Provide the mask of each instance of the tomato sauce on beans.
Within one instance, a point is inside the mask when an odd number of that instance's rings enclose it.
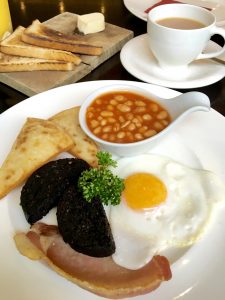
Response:
[[[171,117],[166,109],[156,102],[145,97],[131,92],[110,92],[112,93],[107,93],[100,96],[93,101],[87,109],[86,118],[87,125],[92,133],[103,140],[116,143],[130,143],[140,141],[152,136],[153,136],[168,126],[171,121]]]

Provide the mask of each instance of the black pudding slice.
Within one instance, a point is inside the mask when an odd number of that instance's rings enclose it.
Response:
[[[65,242],[69,244],[75,251],[94,257],[104,257],[112,255],[115,251],[115,245],[109,224],[102,204],[98,198],[93,199],[91,203],[87,202],[77,190],[75,186],[70,186],[65,192],[57,207],[57,216],[59,232],[60,232]]]
[[[90,167],[88,163],[81,159],[73,158],[66,158],[53,161],[49,162],[40,168],[31,175],[23,187],[21,193],[20,203],[24,212],[26,218],[29,223],[32,224],[39,220],[48,213],[51,208],[57,206],[59,200],[62,196],[65,190],[72,184],[77,184],[78,179],[82,171],[89,169]]]

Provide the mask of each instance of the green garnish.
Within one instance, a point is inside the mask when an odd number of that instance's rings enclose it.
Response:
[[[111,205],[116,205],[120,203],[120,197],[122,192],[124,188],[124,181],[120,178],[112,173],[112,172],[108,167],[117,167],[117,162],[113,160],[110,153],[102,151],[99,151],[97,154],[99,168],[92,168],[88,170],[83,171],[78,181],[78,188],[80,192],[82,192],[83,196],[86,201],[91,202],[94,197],[99,197],[102,203],[106,205],[113,204]]]

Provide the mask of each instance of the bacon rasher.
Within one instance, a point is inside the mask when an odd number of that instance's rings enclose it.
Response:
[[[129,270],[118,265],[113,261],[111,257],[99,258],[91,257],[77,252],[64,242],[58,230],[58,226],[48,225],[41,223],[37,223],[33,225],[28,233],[17,233],[14,238],[18,249],[21,254],[35,260],[39,259],[43,259],[59,274],[83,288],[97,295],[109,298],[118,299],[135,296],[148,293],[156,289],[164,281],[169,280],[172,276],[168,260],[165,257],[157,255],[146,265],[140,269],[136,270]]]

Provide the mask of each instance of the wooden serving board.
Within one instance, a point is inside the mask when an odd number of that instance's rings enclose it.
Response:
[[[82,63],[72,71],[40,71],[24,72],[0,73],[0,82],[1,82],[29,96],[48,90],[52,88],[76,82],[85,76],[102,63],[121,50],[124,44],[133,37],[133,32],[129,30],[110,24],[106,23],[106,27],[103,32],[87,35],[88,42],[94,41],[94,43],[103,46],[103,53],[99,56],[95,56],[81,55]],[[65,12],[45,22],[45,24],[54,29],[68,34],[72,34],[76,27],[77,14]]]

